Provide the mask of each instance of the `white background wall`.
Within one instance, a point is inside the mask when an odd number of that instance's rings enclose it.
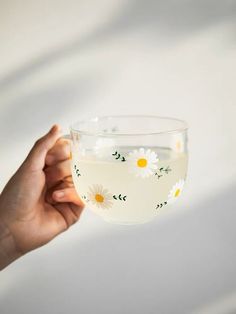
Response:
[[[236,257],[235,248],[236,226],[236,153],[235,142],[236,126],[235,122],[236,110],[236,1],[190,0],[140,0],[60,1],[0,0],[0,159],[1,163],[0,182],[1,189],[19,165],[36,139],[44,133],[55,122],[61,124],[66,133],[70,124],[78,119],[99,115],[132,113],[171,116],[184,119],[190,124],[189,140],[190,158],[188,185],[184,196],[175,208],[169,209],[153,222],[145,225],[129,227],[108,225],[86,209],[79,223],[48,245],[27,255],[4,270],[0,275],[0,314],[55,313],[115,313],[232,313],[236,311]]]

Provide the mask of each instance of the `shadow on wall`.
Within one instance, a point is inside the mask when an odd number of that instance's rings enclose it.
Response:
[[[224,21],[236,21],[236,1],[232,0],[219,1],[211,0],[183,0],[179,1],[173,0],[160,1],[156,0],[129,0],[121,8],[119,12],[109,20],[93,32],[87,35],[87,37],[78,39],[46,54],[35,58],[33,61],[17,69],[0,80],[0,91],[7,88],[29,76],[45,66],[49,66],[61,59],[69,57],[74,54],[78,54],[83,50],[95,46],[111,39],[120,34],[134,30],[147,30],[147,39],[160,41],[164,39],[165,43],[171,44],[180,38],[191,35],[192,33]]]
[[[94,72],[93,74],[88,72],[86,76],[74,77],[73,79],[51,86],[37,89],[36,91],[28,92],[24,95],[19,95],[15,101],[9,104],[6,110],[2,110],[1,117],[1,124],[0,129],[4,130],[9,128],[9,124],[14,126],[8,139],[2,138],[0,144],[2,140],[2,145],[6,147],[6,145],[14,147],[15,144],[28,136],[32,132],[44,129],[47,130],[51,124],[60,122],[62,117],[70,112],[78,113],[77,107],[79,106],[81,115],[82,114],[86,101],[101,85],[100,75]]]
[[[107,234],[96,235],[91,239],[79,243],[77,238],[61,251],[53,252],[55,256],[47,256],[48,264],[40,263],[40,270],[36,260],[27,271],[27,276],[20,281],[15,282],[7,296],[1,300],[1,314],[14,313],[14,307],[19,313],[32,313],[57,314],[69,312],[115,314],[142,313],[173,313],[177,314],[190,313],[197,309],[207,307],[207,303],[213,304],[222,297],[236,291],[236,257],[235,246],[236,230],[235,226],[236,216],[235,205],[236,201],[235,184],[214,197],[201,202],[188,210],[164,222],[158,221],[144,225],[129,227],[104,224]],[[236,313],[236,301],[233,305]]]

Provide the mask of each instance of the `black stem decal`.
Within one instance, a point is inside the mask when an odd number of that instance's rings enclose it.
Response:
[[[87,202],[89,202],[89,199],[85,196],[87,195],[82,195],[81,198]]]
[[[126,196],[122,196],[120,193],[117,197],[117,195],[113,195],[113,199],[117,200],[126,201],[127,196],[125,195]]]
[[[124,156],[120,156],[122,155],[116,151],[114,152],[116,153],[112,153],[112,157],[113,155],[117,161],[119,158],[121,162],[125,162],[126,160]]]
[[[173,171],[172,170],[168,165],[165,169],[165,167],[160,167],[157,171],[156,173],[155,171],[155,177],[156,175],[158,180],[162,177],[164,176],[162,175],[169,174],[169,172]]]
[[[77,176],[77,177],[81,176],[79,168],[75,165],[74,166],[75,172]]]
[[[166,201],[162,202],[164,203],[160,203],[156,205],[156,209],[162,208],[164,206],[168,204],[168,202]]]

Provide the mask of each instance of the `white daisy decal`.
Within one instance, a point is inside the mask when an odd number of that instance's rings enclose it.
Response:
[[[182,134],[177,134],[172,136],[171,147],[175,152],[180,153],[184,152],[185,147],[185,143],[184,138]]]
[[[140,148],[139,150],[135,150],[129,153],[127,160],[129,162],[130,170],[133,173],[137,176],[139,176],[143,178],[153,175],[155,171],[157,168],[157,163],[159,159],[158,160],[157,154],[149,149],[145,150],[144,148]]]
[[[107,189],[104,189],[102,185],[98,184],[94,184],[93,186],[89,188],[88,197],[89,200],[99,208],[107,209],[111,208],[113,203],[112,201],[113,197],[111,193],[109,193]]]
[[[171,203],[177,200],[177,199],[182,193],[185,182],[182,178],[181,180],[178,181],[172,188],[169,193],[168,198],[168,203]]]

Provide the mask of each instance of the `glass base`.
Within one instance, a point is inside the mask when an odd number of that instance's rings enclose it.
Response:
[[[108,218],[106,218],[102,217],[103,220],[107,222],[112,224],[123,225],[138,225],[147,223],[153,220],[156,217],[152,217],[146,220],[136,221],[123,221],[115,220]]]

